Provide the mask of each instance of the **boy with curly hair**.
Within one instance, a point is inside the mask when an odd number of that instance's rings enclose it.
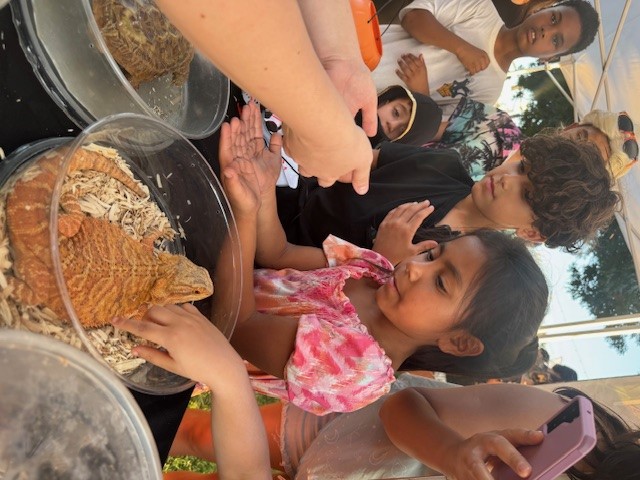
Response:
[[[370,179],[370,192],[364,196],[355,195],[347,185],[337,184],[328,189],[317,188],[310,182],[303,183],[301,195],[301,207],[296,218],[288,224],[288,235],[305,244],[318,245],[330,233],[366,248],[376,248],[373,243],[377,229],[387,213],[403,203],[430,201],[418,216],[397,215],[398,230],[411,223],[421,225],[412,245],[405,246],[408,254],[420,248],[419,242],[427,238],[444,239],[460,232],[470,232],[480,228],[514,231],[519,237],[532,242],[543,242],[549,247],[563,247],[568,251],[576,250],[610,222],[619,198],[612,189],[613,181],[597,149],[590,144],[576,142],[558,135],[538,134],[524,141],[520,150],[513,153],[504,163],[488,172],[480,181],[474,182],[461,164],[459,154],[452,150],[432,150],[404,145],[386,144],[374,152],[374,165]]]

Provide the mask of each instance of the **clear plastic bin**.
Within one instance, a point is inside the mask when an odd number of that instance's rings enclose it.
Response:
[[[189,138],[204,138],[216,131],[224,120],[230,93],[230,81],[210,62],[197,52],[191,63],[188,79],[184,85],[176,86],[171,83],[171,75],[165,75],[150,82],[143,83],[137,90],[132,87],[109,51],[92,13],[90,0],[14,0],[11,5],[14,21],[23,50],[41,84],[58,105],[79,127],[83,128],[99,119],[113,114],[129,112],[149,115],[167,122]],[[151,4],[153,0],[121,0],[135,11],[142,5]]]
[[[34,479],[57,478],[90,478],[98,480],[123,480],[133,478],[145,480],[162,480],[160,460],[149,426],[130,392],[126,390],[112,373],[83,353],[61,342],[33,333],[0,329],[0,408],[0,478],[27,478]]]
[[[225,238],[229,241],[228,253],[232,267],[232,279],[229,285],[217,289],[212,297],[194,303],[228,338],[232,334],[240,305],[240,248],[234,221],[225,195],[214,173],[199,152],[177,131],[164,123],[148,117],[131,114],[120,114],[103,119],[86,129],[75,139],[50,139],[27,145],[17,150],[0,164],[0,183],[4,192],[12,191],[6,199],[6,233],[13,251],[26,238],[30,245],[19,247],[22,251],[32,249],[45,266],[37,276],[37,281],[48,278],[46,285],[53,289],[48,308],[63,312],[70,321],[82,347],[98,360],[106,364],[129,386],[141,392],[156,394],[169,394],[188,389],[194,382],[152,365],[135,359],[120,361],[122,347],[111,325],[97,329],[82,327],[64,278],[58,230],[60,198],[64,183],[69,181],[66,172],[71,158],[81,148],[107,148],[109,152],[117,152],[136,177],[149,189],[150,197],[167,219],[169,224],[179,235],[162,240],[162,248],[173,253],[183,254],[194,263],[206,269],[213,280]],[[147,234],[155,230],[154,224],[145,225],[146,217],[141,220],[129,219],[129,213],[94,189],[92,180],[81,177],[75,186],[82,194],[82,206],[88,197],[91,201],[86,208],[92,208],[93,196],[98,198],[95,205],[104,210],[110,221],[138,224],[142,221]],[[224,308],[212,309],[217,290],[224,296]],[[41,172],[46,162],[56,174],[46,177]],[[31,206],[28,194],[38,190],[37,198]],[[22,185],[23,192],[17,201],[15,185]],[[25,235],[22,230],[30,231],[33,225],[33,236]],[[58,325],[42,333],[55,332]],[[36,226],[45,224],[44,228],[37,230]],[[48,287],[37,287],[41,292]]]

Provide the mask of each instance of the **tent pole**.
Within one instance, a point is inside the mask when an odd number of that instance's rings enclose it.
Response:
[[[594,109],[603,86],[604,86],[608,76],[608,70],[611,64],[613,56],[617,47],[618,42],[631,5],[631,0],[626,0],[624,8],[619,21],[617,27],[610,49],[603,67],[603,69],[597,89],[594,95],[593,101],[591,107],[592,111]],[[604,37],[602,22],[599,27],[599,37],[601,42],[604,42],[603,35]],[[600,0],[595,0],[595,6],[598,13],[600,15]],[[607,94],[607,109],[610,109],[610,102]]]

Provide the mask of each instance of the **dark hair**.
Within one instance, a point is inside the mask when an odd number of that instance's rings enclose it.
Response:
[[[597,12],[591,4],[584,0],[563,0],[543,8],[534,13],[537,13],[549,8],[562,7],[569,7],[575,9],[579,17],[581,25],[581,33],[577,43],[574,47],[562,53],[562,55],[566,55],[579,52],[587,48],[594,40],[597,33],[600,22]]]
[[[551,369],[553,380],[555,382],[564,382],[577,381],[578,377],[577,372],[572,368],[562,364],[555,364]]]
[[[553,392],[571,398],[581,394],[592,401],[598,441],[596,446],[585,458],[583,462],[589,467],[589,472],[581,471],[574,466],[565,472],[573,480],[640,480],[640,431],[634,430],[614,412],[603,405],[595,401],[583,392],[577,389],[568,387],[560,387]]]
[[[620,195],[611,190],[613,180],[596,147],[585,142],[579,142],[557,135],[536,134],[522,142],[521,151],[526,163],[530,168],[528,176],[533,185],[533,190],[529,193],[528,200],[532,208],[535,219],[533,225],[545,238],[546,246],[553,248],[562,246],[569,252],[575,251],[586,241],[592,239],[599,230],[607,226],[612,219]]]
[[[426,369],[444,372],[487,377],[506,377],[527,371],[536,360],[538,348],[536,333],[545,313],[548,302],[548,287],[543,273],[522,241],[497,231],[479,230],[467,235],[477,237],[483,246],[487,259],[480,272],[474,279],[464,298],[465,307],[457,326],[466,330],[484,343],[484,351],[477,357],[459,357],[444,353],[436,346],[426,346],[419,349],[401,365],[400,370],[413,370]]]

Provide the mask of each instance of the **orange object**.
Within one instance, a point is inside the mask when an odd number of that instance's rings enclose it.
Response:
[[[375,6],[372,0],[350,0],[351,7],[353,15],[361,53],[363,60],[369,69],[372,70],[378,65],[382,54],[382,44],[377,13]]]

